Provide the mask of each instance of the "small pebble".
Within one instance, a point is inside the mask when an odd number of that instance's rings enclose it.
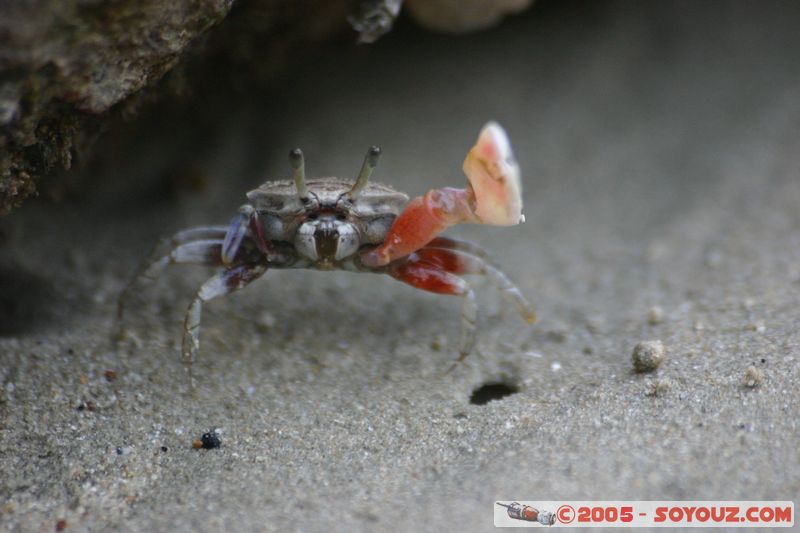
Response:
[[[221,441],[217,431],[213,430],[203,434],[200,439],[193,442],[193,448],[213,449],[221,447]]]
[[[632,358],[634,369],[640,373],[653,371],[659,367],[664,358],[664,344],[659,340],[645,341],[637,343],[633,351]]]
[[[56,522],[55,527],[55,531],[60,532],[65,530],[67,526],[67,521],[63,519],[61,519]]]
[[[664,318],[664,313],[663,309],[659,306],[652,306],[648,311],[647,316],[647,320],[650,325],[657,325],[663,322]]]
[[[105,378],[108,382],[112,382],[116,380],[118,376],[117,375],[116,371],[109,369],[104,371],[104,376]]]
[[[762,384],[765,378],[764,372],[758,368],[754,366],[749,366],[746,370],[744,374],[742,382],[743,386],[750,388],[754,388]]]

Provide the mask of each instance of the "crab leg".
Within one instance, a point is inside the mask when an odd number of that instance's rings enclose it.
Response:
[[[416,254],[388,269],[387,273],[396,279],[419,289],[440,294],[460,296],[464,298],[462,313],[462,333],[458,359],[456,363],[463,361],[470,353],[474,345],[476,333],[477,304],[474,292],[465,280],[454,274],[446,271],[436,264],[422,260]]]
[[[176,247],[167,254],[149,264],[142,274],[144,278],[153,279],[157,272],[172,264],[184,263],[217,266],[222,263],[220,256],[222,241],[218,240],[199,240],[180,245]]]
[[[241,265],[233,268],[224,270],[208,280],[200,287],[188,308],[184,323],[184,335],[182,345],[182,358],[189,378],[190,388],[194,392],[195,383],[193,372],[193,366],[199,350],[199,334],[203,303],[219,296],[239,290],[258,278],[266,271],[266,267],[262,265]]]
[[[217,242],[221,244],[229,228],[221,226],[202,226],[179,231],[170,238],[162,239],[153,249],[146,260],[140,265],[135,276],[122,292],[121,301],[141,277],[150,277],[156,269],[156,265],[162,265],[166,258],[172,257],[175,261],[167,261],[167,265],[171,262],[198,262],[182,260],[185,252],[178,250],[184,245],[199,242]],[[165,247],[171,250],[164,255]]]
[[[470,223],[506,226],[515,225],[523,221],[519,168],[514,158],[506,133],[498,124],[490,122],[482,130],[476,143],[469,152],[464,162],[463,169],[468,179],[468,185],[466,189],[447,188],[430,190],[425,195],[412,199],[406,207],[395,220],[383,244],[361,256],[362,264],[373,268],[386,265],[423,247],[448,227],[461,223]]]
[[[143,278],[151,281],[156,278],[157,273],[169,265],[182,263],[215,266],[221,265],[220,251],[222,244],[222,240],[196,240],[181,244],[172,249],[165,255],[158,257],[152,257],[141,266],[139,272],[123,290],[118,300],[117,305],[116,325],[113,331],[112,341],[116,344],[126,336],[123,325],[123,319],[126,307],[139,281]],[[206,230],[211,228],[196,228],[182,232],[172,238],[172,242],[180,242],[194,236],[205,236],[209,234]]]
[[[482,259],[489,263],[489,254],[483,249],[472,242],[440,236],[435,238],[426,245],[426,248],[439,248],[464,252]]]
[[[144,263],[144,267],[139,270],[143,271],[146,266],[154,260],[164,254],[163,249],[172,249],[180,245],[195,241],[206,240],[222,240],[225,236],[228,228],[221,226],[201,226],[183,230],[176,233],[172,236],[168,238],[161,239],[159,243],[152,249],[147,261]]]
[[[503,272],[480,257],[462,249],[446,248],[437,246],[440,242],[435,241],[413,254],[421,261],[436,265],[444,271],[459,275],[466,274],[486,275],[501,293],[505,299],[516,307],[519,314],[527,323],[532,324],[536,322],[536,316],[530,304],[524,297],[519,289]]]

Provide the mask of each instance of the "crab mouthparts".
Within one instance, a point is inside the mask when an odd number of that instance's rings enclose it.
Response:
[[[337,251],[339,237],[339,233],[333,221],[323,221],[317,227],[314,234],[317,256],[319,260],[326,263],[335,258]]]
[[[297,233],[295,240],[295,246],[298,252],[315,263],[315,268],[324,270],[329,269],[334,269],[339,262],[351,256],[357,252],[360,244],[359,234],[356,228],[352,223],[332,217],[323,216],[313,220],[308,220],[302,224]]]

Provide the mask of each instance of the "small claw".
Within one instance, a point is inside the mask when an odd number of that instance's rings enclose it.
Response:
[[[464,160],[463,169],[473,190],[476,207],[474,213],[482,223],[503,226],[515,225],[525,221],[522,209],[520,170],[512,151],[508,137],[503,128],[495,122],[489,122],[483,128],[475,145]]]

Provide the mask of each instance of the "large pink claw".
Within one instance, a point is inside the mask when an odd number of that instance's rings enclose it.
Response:
[[[469,152],[463,164],[463,169],[473,190],[476,206],[474,213],[481,223],[502,226],[510,226],[523,222],[520,171],[512,151],[508,137],[502,127],[494,122],[490,122],[483,127],[475,146]]]
[[[379,267],[406,256],[423,247],[450,226],[461,223],[470,223],[509,226],[523,222],[520,171],[514,158],[506,132],[496,122],[489,122],[482,130],[476,143],[467,154],[463,167],[469,186],[465,189],[446,188],[429,190],[425,195],[412,199],[403,211],[395,220],[383,244],[361,256],[363,264],[372,267]]]

